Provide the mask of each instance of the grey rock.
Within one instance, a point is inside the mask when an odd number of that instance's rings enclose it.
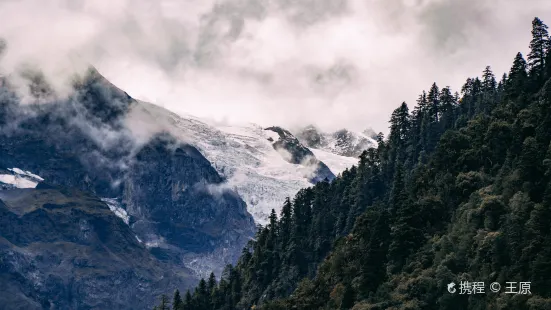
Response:
[[[290,156],[283,156],[287,161],[296,164],[312,167],[315,169],[309,179],[312,184],[326,179],[330,181],[334,179],[335,175],[331,171],[326,164],[316,158],[314,154],[297,139],[292,133],[287,130],[277,126],[269,127],[264,130],[269,130],[277,133],[279,137],[278,141],[273,141],[272,146],[277,150],[283,150]]]

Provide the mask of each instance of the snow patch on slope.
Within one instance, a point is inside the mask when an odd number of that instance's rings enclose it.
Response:
[[[23,171],[22,169],[16,168],[8,168],[8,170],[13,172],[17,174],[22,176],[26,176],[40,181],[43,181],[44,179],[37,175],[32,173],[29,171]]]
[[[334,154],[334,153],[323,150],[311,148],[310,149],[320,161],[324,162],[331,170],[335,175],[341,174],[345,169],[349,168],[358,163],[358,159],[351,157],[342,156]]]
[[[0,182],[11,187],[16,188],[35,188],[39,182],[45,180],[39,176],[28,171],[23,170],[18,168],[8,168],[8,173],[0,174]]]
[[[114,214],[120,218],[128,225],[129,225],[129,216],[126,211],[126,210],[121,207],[119,202],[115,199],[111,198],[101,198],[102,201],[106,203],[109,208]]]

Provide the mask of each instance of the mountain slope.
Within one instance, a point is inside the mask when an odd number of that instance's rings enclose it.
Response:
[[[334,178],[333,172],[340,173],[350,162],[350,158],[339,156],[328,156],[334,164],[330,169],[337,169],[332,172],[323,162],[316,158],[314,149],[310,150],[301,145],[301,159],[305,159],[305,155],[310,155],[312,162],[299,160],[291,160],[292,154],[283,147],[274,146],[281,138],[280,134],[255,124],[237,125],[224,125],[206,121],[187,115],[177,115],[157,106],[141,102],[133,107],[131,112],[134,118],[157,124],[164,124],[161,128],[155,129],[170,132],[173,136],[194,146],[211,162],[216,170],[227,180],[224,186],[235,189],[246,202],[248,210],[254,217],[257,223],[265,224],[272,209],[279,211],[285,198],[293,196],[302,188],[312,186],[312,183],[326,178],[330,179]],[[290,136],[290,141],[295,138]],[[320,152],[322,156],[326,153]]]
[[[75,188],[93,193],[100,197],[119,202],[118,211],[119,215],[125,211],[130,226],[138,236],[160,259],[187,264],[202,257],[200,266],[190,265],[199,274],[213,270],[219,273],[224,265],[235,260],[241,248],[255,232],[255,224],[241,198],[230,189],[222,186],[224,180],[201,153],[191,145],[183,143],[163,131],[152,132],[142,139],[129,127],[129,114],[136,102],[92,70],[87,76],[75,82],[75,93],[67,99],[44,104],[21,105],[9,87],[0,88],[0,120],[4,120],[0,129],[0,168],[6,169],[16,167],[36,173],[49,184]]]
[[[156,300],[156,295],[165,288],[179,287],[184,288],[195,283],[190,271],[175,265],[167,265],[156,260],[125,223],[115,216],[101,200],[78,190],[39,189],[20,189],[0,191],[0,285],[3,289],[0,295],[0,309],[146,309]]]

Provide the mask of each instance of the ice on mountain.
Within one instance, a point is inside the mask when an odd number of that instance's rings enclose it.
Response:
[[[44,179],[37,175],[29,171],[23,171],[22,169],[16,168],[8,168],[8,170],[20,175],[24,176],[28,176],[37,180],[41,181],[45,180]]]
[[[5,173],[0,175],[0,183],[11,186],[13,188],[36,188],[39,182],[45,180],[39,176],[28,171],[23,170],[18,168],[8,168],[7,170],[11,173],[9,174]]]
[[[126,210],[121,207],[119,202],[115,199],[111,198],[101,198],[102,201],[106,203],[109,208],[114,214],[120,218],[128,225],[129,225],[129,220],[130,220],[129,216],[126,211]]]
[[[311,167],[290,163],[284,159],[272,145],[280,138],[279,133],[269,130],[264,130],[261,126],[251,123],[239,125],[230,125],[211,122],[187,115],[178,115],[162,108],[151,104],[140,102],[132,113],[138,113],[154,119],[157,124],[164,124],[162,129],[169,132],[175,137],[194,146],[211,162],[213,166],[226,180],[226,186],[235,190],[247,204],[247,208],[258,224],[265,224],[273,208],[278,214],[286,197],[292,197],[301,189],[312,185],[308,178],[311,174]],[[350,162],[347,158],[343,158],[344,166]],[[338,157],[334,157],[333,161],[338,161]],[[339,166],[335,162],[332,166]],[[272,143],[267,138],[272,138]]]

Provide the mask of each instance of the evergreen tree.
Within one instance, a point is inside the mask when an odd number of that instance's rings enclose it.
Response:
[[[440,131],[443,132],[453,127],[455,122],[455,109],[457,104],[455,96],[453,96],[451,92],[450,87],[446,87],[441,90],[439,99],[441,103],[442,116],[441,121]]]
[[[172,305],[172,310],[183,310],[184,304],[180,295],[179,289],[178,291],[177,289],[174,293]]]
[[[483,79],[482,83],[483,91],[487,93],[492,93],[496,90],[497,84],[495,77],[492,71],[490,66],[487,66],[484,71],[483,74]]]
[[[167,296],[163,294],[161,297],[159,306],[156,308],[159,310],[170,310],[170,305]]]
[[[543,78],[543,73],[545,66],[546,57],[550,47],[548,31],[547,32],[548,27],[537,17],[532,21],[532,39],[530,43],[530,52],[528,55],[528,64],[531,76],[539,80],[539,79]]]
[[[439,89],[435,82],[433,84],[430,89],[427,96],[428,106],[428,110],[431,122],[436,122],[439,120],[440,112],[440,106]]]
[[[390,129],[389,142],[393,150],[392,155],[391,161],[401,161],[405,158],[406,152],[406,142],[409,137],[410,129],[410,119],[409,110],[407,105],[404,101],[400,107],[395,110],[392,114],[390,122]]]
[[[279,224],[279,228],[281,244],[281,249],[286,249],[290,239],[292,224],[292,205],[289,197],[286,197],[285,201],[282,206],[280,220]]]
[[[389,246],[388,254],[389,266],[389,272],[392,273],[399,271],[403,266],[407,257],[416,247],[420,241],[420,219],[417,207],[413,204],[409,198],[405,188],[403,167],[398,165],[394,179],[394,184],[392,189],[391,204],[391,217],[393,220],[390,237],[391,242]]]
[[[216,278],[213,272],[211,272],[211,273],[208,280],[207,285],[207,293],[212,294],[212,293],[216,287]]]
[[[189,310],[193,309],[193,303],[192,296],[189,290],[187,290],[186,293],[184,300],[184,309]]]
[[[407,105],[404,101],[392,114],[390,122],[390,127],[391,131],[389,139],[393,146],[397,147],[402,147],[404,143],[408,137],[410,126],[410,121],[409,110]]]
[[[511,98],[516,98],[522,93],[527,80],[527,65],[521,53],[518,53],[515,58],[512,66],[508,75],[508,79],[506,87],[506,91],[507,95]]]

